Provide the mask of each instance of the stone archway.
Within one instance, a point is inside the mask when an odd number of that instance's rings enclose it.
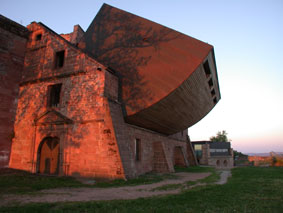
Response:
[[[59,142],[59,138],[55,137],[47,137],[42,140],[42,141],[39,146],[38,151],[38,158],[37,169],[38,173],[45,174],[58,175],[59,173],[59,153],[60,147]]]
[[[217,167],[221,166],[220,165],[220,160],[217,160],[216,163]]]

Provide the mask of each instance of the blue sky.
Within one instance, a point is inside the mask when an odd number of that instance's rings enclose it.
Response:
[[[283,151],[283,0],[240,0],[236,1],[204,0],[197,1],[185,0],[145,0],[141,1],[125,0],[106,0],[72,1],[58,0],[42,1],[28,0],[24,1],[18,0],[1,0],[0,13],[5,16],[25,26],[34,21],[43,23],[58,33],[70,33],[73,29],[73,25],[79,24],[85,31],[102,5],[106,3],[156,22],[213,45],[215,49],[217,67],[222,99],[206,117],[189,129],[189,134],[192,140],[207,140],[221,130],[226,130],[234,148],[245,153],[256,152]]]

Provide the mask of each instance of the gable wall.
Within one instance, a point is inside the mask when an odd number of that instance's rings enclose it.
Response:
[[[107,110],[107,101],[104,95],[105,71],[104,67],[75,48],[38,25],[34,23],[28,27],[33,32],[28,43],[28,50],[26,55],[23,82],[20,87],[19,98],[15,127],[15,137],[13,141],[10,165],[11,168],[21,169],[37,173],[38,148],[41,142],[46,136],[57,137],[60,139],[60,164],[59,175],[93,176],[115,178],[123,178],[124,174],[117,145],[115,141],[115,137],[110,133],[114,132],[111,119]],[[52,108],[74,122],[71,124],[56,124],[40,125],[34,121],[47,111],[47,91],[48,85],[62,83],[59,106]],[[56,52],[61,50],[65,50],[65,59],[63,68],[54,69],[54,56]],[[33,39],[37,33],[42,33],[42,40],[37,42]],[[57,118],[45,117],[46,120],[52,120]],[[103,68],[98,71],[98,67]]]

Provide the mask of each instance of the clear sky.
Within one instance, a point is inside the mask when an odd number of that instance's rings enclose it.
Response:
[[[231,141],[233,148],[244,153],[257,152],[283,151],[283,0],[212,0],[201,0],[197,1],[187,0],[145,0],[141,1],[127,0],[94,0],[82,1],[48,0],[44,1],[32,0],[0,0],[0,13],[5,16],[25,26],[34,21],[43,23],[58,33],[70,33],[73,29],[73,25],[79,24],[85,31],[102,5],[106,3],[169,27],[208,43],[214,45],[221,94],[222,98],[216,106],[205,118],[189,129],[190,140],[207,140],[221,130],[226,130]]]

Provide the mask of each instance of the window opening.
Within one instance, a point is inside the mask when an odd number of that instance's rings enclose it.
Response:
[[[62,84],[54,84],[56,85],[52,85],[48,86],[48,107],[57,107],[59,105],[60,99],[60,95]]]
[[[42,36],[41,32],[40,34],[37,34],[36,37],[36,41],[37,41],[41,40]]]
[[[217,100],[216,96],[213,100],[214,104],[218,103],[217,102]]]
[[[211,72],[208,61],[207,59],[203,65],[204,70],[207,78],[208,77],[209,77],[210,74],[211,76]]]
[[[55,61],[55,68],[59,68],[63,67],[64,63],[64,58],[65,52],[64,50],[62,51],[56,52]]]
[[[141,159],[141,140],[139,139],[135,139],[135,159],[136,161],[140,161]]]
[[[214,88],[211,92],[211,94],[213,97],[216,93],[215,94],[215,90]]]
[[[212,78],[208,81],[208,84],[211,88],[213,85],[213,83]]]

